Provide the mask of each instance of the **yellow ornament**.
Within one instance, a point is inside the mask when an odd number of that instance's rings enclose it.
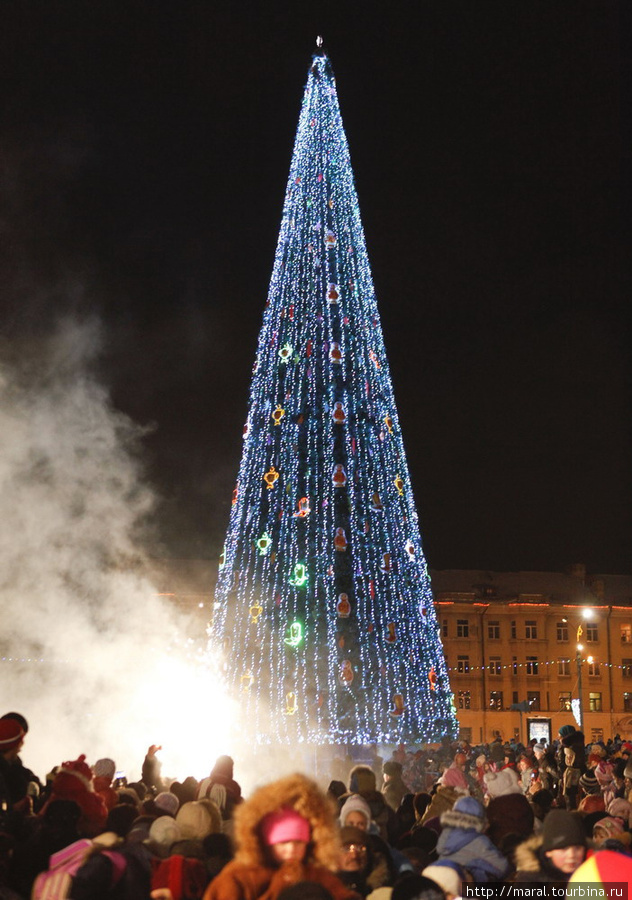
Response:
[[[285,416],[285,411],[279,404],[276,408],[272,413],[272,417],[275,426],[279,426],[283,417]]]
[[[398,474],[394,480],[394,484],[400,496],[403,496],[403,490],[404,484],[399,474]]]
[[[267,473],[263,477],[263,479],[266,483],[268,490],[272,490],[274,488],[275,484],[279,477],[279,474],[275,468],[271,466]]]
[[[297,704],[297,700],[295,692],[288,692],[286,695],[286,708],[283,715],[294,715],[297,711],[298,707]]]
[[[257,602],[251,606],[250,605],[249,612],[252,624],[257,624],[258,619],[261,615],[263,611],[263,607]]]

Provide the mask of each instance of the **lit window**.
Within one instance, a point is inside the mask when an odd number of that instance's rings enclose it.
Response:
[[[540,711],[540,691],[531,691],[527,693],[527,699],[531,711]]]
[[[564,712],[571,711],[572,707],[571,703],[572,697],[570,690],[569,692],[559,692],[558,696],[559,702],[559,710]]]
[[[632,643],[632,624],[623,624],[620,626],[621,636],[621,643]]]
[[[470,709],[471,699],[470,691],[458,691],[458,707],[461,709]]]
[[[588,663],[588,672],[589,676],[595,677],[600,675],[600,670],[599,663],[593,660],[593,661]]]
[[[558,676],[568,676],[571,674],[570,669],[570,659],[566,658],[558,658]]]
[[[469,637],[469,621],[467,620],[457,619],[457,638],[465,638]]]
[[[525,639],[537,639],[537,624],[535,620],[527,620],[525,623]]]
[[[632,712],[632,692],[624,692],[623,697],[623,705],[624,711],[628,712]]]
[[[503,693],[500,691],[490,691],[490,696],[489,709],[503,710]]]
[[[632,658],[623,658],[622,661],[622,676],[625,678],[632,678]]]
[[[595,712],[602,711],[602,694],[599,692],[589,692],[589,707],[590,711]]]

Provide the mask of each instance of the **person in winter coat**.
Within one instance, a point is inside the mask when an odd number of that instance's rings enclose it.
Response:
[[[389,807],[396,812],[399,808],[402,800],[406,794],[410,793],[407,786],[403,780],[402,775],[403,768],[401,764],[394,760],[387,760],[383,766],[384,782],[382,788],[382,793]]]
[[[51,793],[47,802],[41,812],[44,812],[49,804],[58,799],[74,801],[80,808],[81,814],[78,826],[79,833],[85,837],[92,838],[104,832],[107,818],[107,809],[101,796],[94,791],[93,776],[92,770],[86,762],[86,755],[82,755],[76,760],[62,763],[53,780]]]
[[[441,816],[442,831],[439,837],[436,850],[439,861],[449,860],[467,869],[476,883],[500,880],[509,872],[510,866],[508,860],[493,844],[485,833],[487,822],[484,808],[474,797],[460,797],[452,809]]]
[[[221,810],[223,822],[232,819],[235,807],[241,803],[243,799],[240,785],[234,779],[234,760],[229,756],[223,755],[217,758],[209,777],[201,781],[197,791],[196,799],[201,800],[207,798],[213,800]]]
[[[359,895],[344,885],[334,874],[338,865],[338,844],[332,810],[326,796],[313,781],[298,773],[261,787],[245,802],[237,807],[234,820],[235,856],[210,883],[204,894],[204,900],[275,900],[283,888],[301,881],[315,881],[327,888],[335,900],[357,900]]]
[[[547,814],[540,833],[529,838],[515,849],[514,856],[517,871],[515,878],[516,882],[534,882],[544,884],[565,884],[573,873],[581,864],[586,856],[587,842],[581,816],[567,810],[555,809]]]
[[[359,794],[368,802],[371,812],[371,817],[378,829],[383,840],[390,842],[396,837],[397,825],[395,813],[387,803],[382,793],[376,789],[376,775],[368,765],[358,764],[351,769],[349,777],[349,792],[340,798],[340,806],[351,794]]]

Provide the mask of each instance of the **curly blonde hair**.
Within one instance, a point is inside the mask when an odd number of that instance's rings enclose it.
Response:
[[[248,800],[236,808],[234,818],[234,835],[237,847],[234,861],[244,864],[260,866],[267,864],[266,849],[261,836],[260,828],[263,817],[284,807],[293,809],[310,823],[311,837],[305,861],[323,866],[333,871],[337,870],[338,834],[335,823],[333,805],[315,782],[301,774],[295,773],[263,786],[256,790]]]

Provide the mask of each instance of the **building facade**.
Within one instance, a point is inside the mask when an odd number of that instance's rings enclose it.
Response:
[[[588,741],[605,739],[616,734],[632,740],[632,576],[588,575],[584,566],[576,565],[564,573],[517,572],[509,573],[456,570],[431,572],[435,606],[462,737],[475,743],[491,741],[498,735],[504,740],[553,739],[562,724],[581,725]]]

